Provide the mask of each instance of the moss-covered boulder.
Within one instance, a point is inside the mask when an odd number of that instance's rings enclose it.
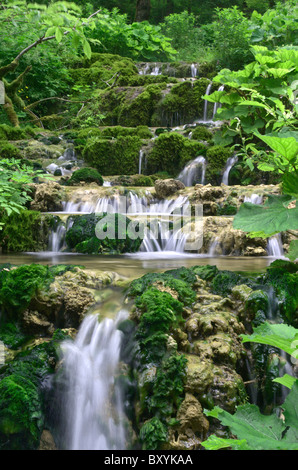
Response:
[[[74,171],[71,176],[67,181],[67,185],[74,185],[78,184],[82,182],[87,183],[91,183],[93,182],[101,186],[103,185],[103,179],[100,173],[96,170],[92,168],[89,168],[85,167]]]
[[[94,137],[89,139],[82,153],[85,161],[97,169],[99,173],[106,176],[111,175],[119,175],[124,174],[129,175],[133,175],[138,172],[139,158],[139,153],[142,146],[142,142],[140,138],[136,136],[120,136],[115,140],[108,140]]]
[[[214,145],[216,146],[209,147],[206,153],[207,162],[206,173],[206,181],[214,185],[220,185],[221,183],[222,177],[226,162],[227,162],[228,158],[232,156],[232,152],[230,148],[218,145]]]
[[[134,223],[127,216],[120,214],[110,214],[104,213],[99,215],[91,214],[80,216],[75,216],[73,225],[66,233],[66,242],[69,249],[76,252],[85,253],[130,253],[137,252],[142,242],[142,225],[138,222]]]

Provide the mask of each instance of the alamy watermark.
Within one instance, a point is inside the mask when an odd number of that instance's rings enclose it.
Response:
[[[112,203],[105,207],[102,219],[96,224],[95,231],[97,239],[128,239],[135,240],[139,238],[145,241],[155,241],[156,246],[174,249],[183,246],[184,250],[189,251],[197,251],[202,247],[203,241],[203,205],[199,204],[191,205],[187,203],[172,209],[167,209],[167,213],[163,213],[163,206],[158,204],[147,205],[139,203],[136,208],[130,204],[130,199],[120,195],[116,210]],[[117,213],[129,217],[129,224],[125,218],[116,218]]]

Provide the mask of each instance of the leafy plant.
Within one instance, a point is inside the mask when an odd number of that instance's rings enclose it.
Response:
[[[225,439],[213,435],[203,442],[202,446],[209,450],[217,450],[223,448],[230,448],[234,450],[298,450],[298,442],[297,409],[296,405],[298,396],[298,380],[286,374],[283,378],[274,379],[275,381],[290,388],[290,392],[282,406],[282,415],[278,416],[275,413],[271,415],[263,415],[256,405],[248,404],[239,406],[233,415],[216,406],[212,411],[205,410],[206,415],[213,418],[219,419],[223,426],[227,426],[234,437]],[[241,335],[244,342],[252,342],[270,345],[281,349],[291,355],[296,355],[298,335],[298,330],[290,326],[283,324],[271,324],[267,322],[254,329],[253,335]]]

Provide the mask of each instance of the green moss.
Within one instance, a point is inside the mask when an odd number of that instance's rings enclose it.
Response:
[[[221,183],[223,171],[226,163],[229,157],[231,157],[232,153],[231,149],[219,145],[208,148],[206,153],[207,161],[208,162],[206,170],[206,181],[214,185],[220,185]]]
[[[68,248],[76,252],[87,253],[131,253],[138,251],[142,241],[141,236],[134,237],[134,233],[131,230],[131,220],[122,214],[108,214],[104,213],[99,215],[91,214],[80,216],[75,216],[73,225],[66,233],[66,241]],[[137,234],[141,227],[137,221],[135,232]],[[99,228],[99,223],[102,230],[100,234],[95,230]],[[105,233],[107,234],[104,238]]]
[[[212,140],[213,136],[212,132],[204,126],[197,126],[196,128],[192,130],[192,133],[191,138],[195,140],[205,141],[209,142]]]
[[[59,356],[59,343],[68,336],[58,329],[51,341],[46,342],[18,354],[14,361],[9,364],[0,378],[0,445],[2,449],[13,450],[30,450],[37,449],[45,421],[45,402],[44,389],[42,385],[47,376],[54,373],[56,364]]]
[[[284,260],[276,260],[268,267],[266,273],[262,278],[263,282],[272,286],[278,298],[279,302],[280,312],[286,322],[297,328],[298,326],[298,269],[297,264]]]
[[[1,143],[0,146],[0,157],[3,158],[11,159],[16,158],[16,159],[20,157],[21,155],[19,148],[14,145],[10,143]]]
[[[153,174],[159,171],[166,171],[171,175],[176,176],[183,168],[187,162],[193,159],[197,156],[205,153],[206,147],[202,143],[188,139],[180,134],[174,132],[172,133],[163,133],[155,140],[153,148],[148,156],[147,163],[147,174]]]
[[[118,175],[125,174],[129,175],[138,173],[139,154],[142,144],[142,142],[140,138],[136,136],[119,136],[118,140],[103,140],[99,138],[94,138],[88,139],[87,143],[83,151],[83,156],[86,161],[98,170],[101,174],[106,176],[111,175]]]
[[[0,124],[0,140],[12,140],[10,141],[24,140],[34,136],[35,132],[34,128],[27,126],[23,128],[19,127],[13,127],[9,125],[5,124]]]
[[[18,348],[22,345],[28,340],[28,336],[23,333],[17,324],[13,323],[5,323],[0,325],[0,340],[4,343],[6,347],[13,349],[17,349]]]
[[[233,272],[227,271],[220,271],[213,279],[211,283],[211,289],[213,293],[218,295],[225,296],[229,295],[231,292],[233,287],[241,282],[242,283],[244,283],[242,277],[238,274]]]
[[[98,171],[92,168],[80,168],[82,169],[75,170],[72,174],[71,178],[67,181],[67,185],[74,185],[79,183],[80,182],[90,183],[93,182],[101,186],[103,185],[103,180],[102,176],[98,173]]]
[[[25,210],[17,214],[12,214],[11,216],[3,218],[4,226],[3,231],[0,231],[0,242],[3,252],[22,252],[43,251],[47,249],[49,232],[54,220],[54,217],[50,215],[43,215],[37,211]]]

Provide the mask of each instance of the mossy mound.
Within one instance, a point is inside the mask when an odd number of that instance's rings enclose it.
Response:
[[[174,133],[163,133],[155,140],[154,145],[147,158],[147,174],[153,174],[160,171],[164,171],[176,177],[178,174],[184,167],[187,162],[193,159],[197,156],[206,152],[206,148],[205,145],[199,142],[191,140],[177,133],[173,132]]]
[[[75,185],[81,182],[90,183],[94,182],[100,186],[102,186],[104,181],[100,173],[96,170],[92,168],[83,168],[76,170],[72,173],[71,178],[67,181],[67,185]]]
[[[228,148],[218,145],[209,147],[206,153],[207,161],[206,176],[206,180],[213,185],[221,185],[222,175],[228,158],[232,156],[232,151]]]
[[[11,252],[29,252],[46,251],[48,246],[48,242],[50,230],[54,223],[55,219],[53,215],[41,214],[39,211],[25,210],[17,214],[11,214],[10,216],[3,219],[4,227],[0,233],[0,245],[4,253]]]
[[[35,135],[35,131],[33,127],[27,126],[23,128],[19,127],[13,127],[7,124],[0,124],[0,141],[4,140],[13,141],[23,140],[34,137]]]
[[[134,223],[127,217],[121,214],[110,214],[104,213],[102,214],[91,214],[80,216],[75,216],[73,225],[66,233],[66,241],[68,248],[75,252],[92,254],[97,253],[107,253],[111,254],[128,253],[132,253],[138,251],[142,242],[142,228],[139,222]]]
[[[136,136],[120,136],[115,140],[104,140],[99,137],[89,138],[85,147],[84,146],[83,155],[84,159],[101,173],[106,176],[124,174],[130,175],[138,173],[139,156],[139,152],[142,146],[142,142],[140,138]]]

